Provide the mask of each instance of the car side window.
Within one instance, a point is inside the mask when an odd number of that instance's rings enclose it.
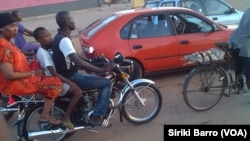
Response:
[[[131,33],[129,37],[132,38],[142,38],[153,37],[166,36],[170,35],[170,31],[167,20],[166,19],[164,14],[158,14],[156,15],[150,15],[144,16],[134,20],[133,25],[132,23]]]
[[[206,6],[206,8],[208,16],[211,15],[219,15],[227,13],[229,10],[230,12],[230,7],[226,5],[227,4],[220,2],[222,1],[214,0],[210,0],[208,1],[204,1],[204,3]]]
[[[120,37],[123,39],[128,39],[129,38],[129,34],[131,25],[131,23],[126,24],[121,30],[120,33]]]
[[[204,15],[204,12],[201,2],[196,0],[182,0],[177,4],[181,7],[187,8],[200,13]]]
[[[202,19],[193,15],[185,13],[174,13],[170,14],[170,17],[173,22],[174,23],[176,28],[176,32],[179,34],[185,34],[196,33],[211,32],[213,30],[213,26]]]
[[[133,23],[131,32],[130,37],[131,38],[138,38],[138,31],[137,27],[135,23]]]

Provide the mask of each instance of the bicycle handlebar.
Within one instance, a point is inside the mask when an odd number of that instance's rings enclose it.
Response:
[[[226,42],[217,42],[215,43],[216,47],[217,47],[221,49],[226,52],[230,51],[232,46],[231,45],[230,43]]]

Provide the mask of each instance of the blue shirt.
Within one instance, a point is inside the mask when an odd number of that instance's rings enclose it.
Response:
[[[233,43],[233,48],[240,48],[240,54],[238,55],[245,57],[250,57],[250,8],[248,8],[244,13],[240,22],[238,26],[235,30],[231,35],[229,41],[231,43]]]
[[[14,37],[14,42],[18,48],[19,46],[20,50],[22,47],[26,42],[25,38],[24,37],[24,32],[25,28],[19,21],[17,25],[18,27],[18,32],[15,38]]]

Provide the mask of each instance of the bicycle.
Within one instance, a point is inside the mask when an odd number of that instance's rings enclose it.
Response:
[[[233,64],[230,48],[230,44],[225,42],[219,42],[215,43],[217,51],[223,52],[221,56],[220,54],[220,58],[214,59],[214,56],[211,55],[211,51],[203,53],[205,52],[195,53],[200,57],[200,61],[196,61],[197,65],[192,69],[190,73],[187,74],[184,81],[183,90],[183,94],[184,100],[188,107],[195,111],[203,111],[208,110],[212,108],[220,101],[223,96],[229,97],[231,93],[239,93],[241,88],[239,81],[233,78],[232,69],[233,71],[232,62]],[[224,92],[228,89],[228,93]]]

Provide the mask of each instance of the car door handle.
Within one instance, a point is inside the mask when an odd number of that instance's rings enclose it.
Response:
[[[180,41],[180,44],[188,44],[190,42],[187,40],[184,40]]]
[[[131,48],[136,49],[138,49],[142,48],[142,45],[135,45]]]
[[[218,20],[218,18],[216,17],[211,18],[214,20]]]

